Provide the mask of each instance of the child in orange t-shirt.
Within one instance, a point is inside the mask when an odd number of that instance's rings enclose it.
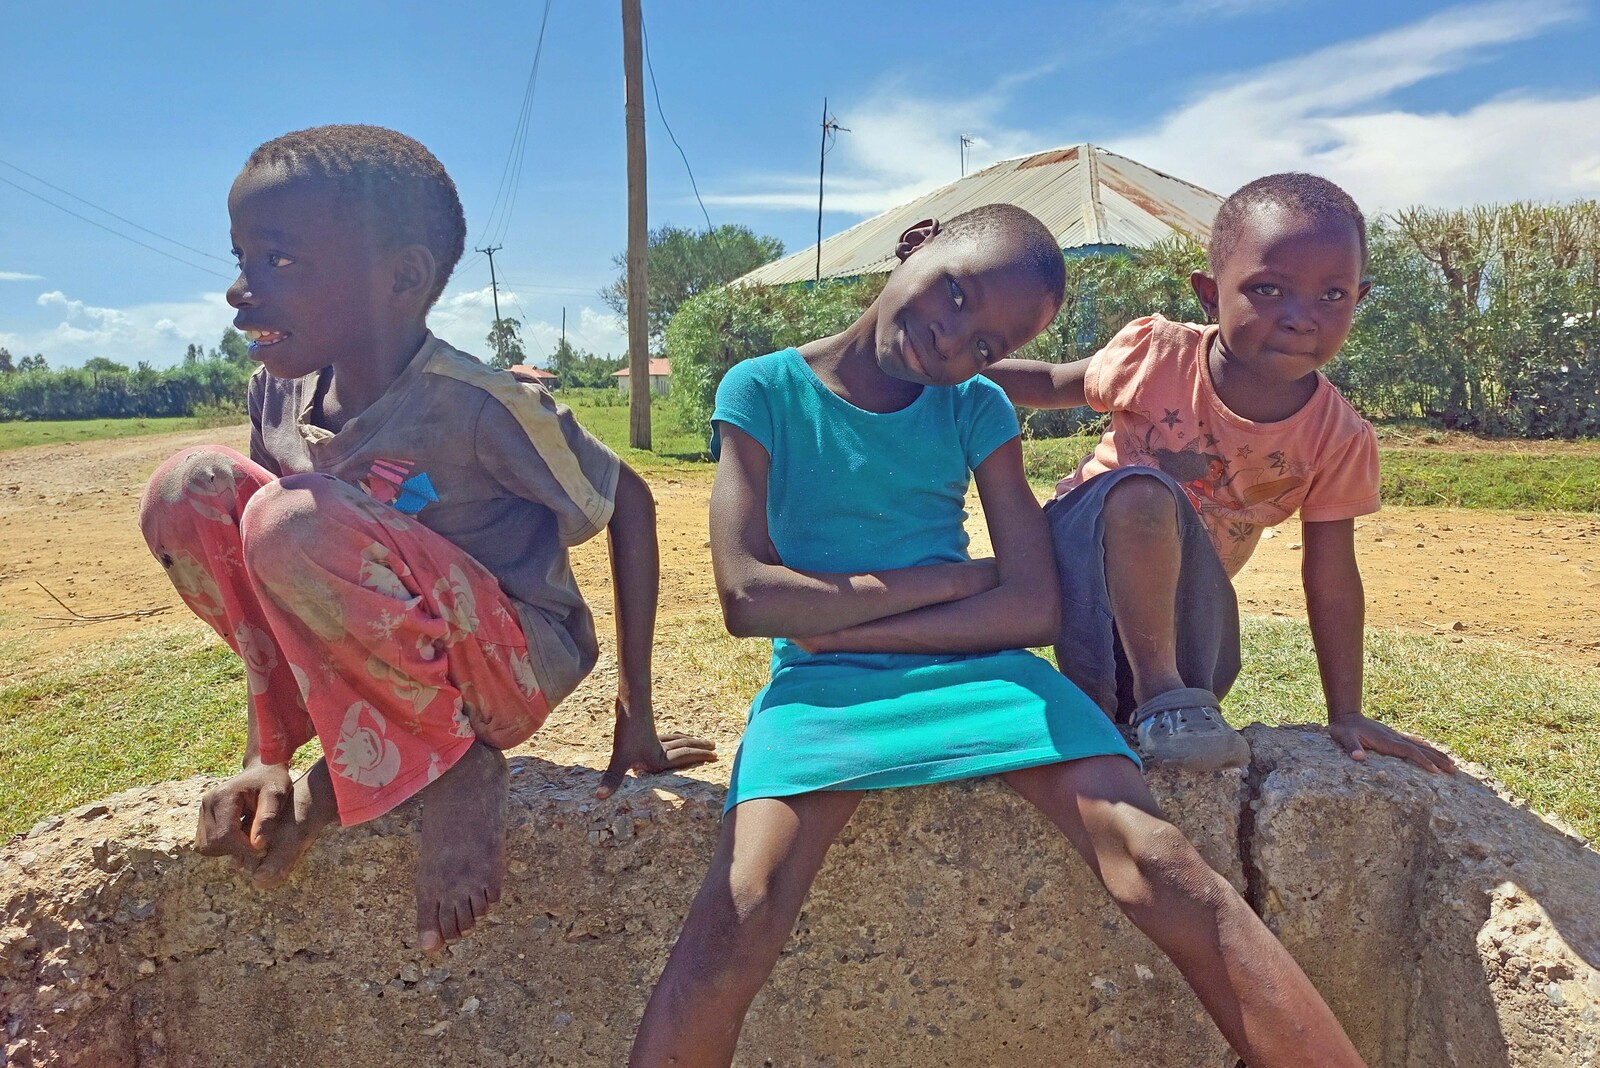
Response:
[[[1193,289],[1215,327],[1173,323],[1158,316],[1135,320],[1092,357],[1065,365],[1005,359],[985,371],[1017,404],[1042,408],[1088,406],[1111,413],[1110,429],[1047,506],[1062,588],[1062,630],[1056,649],[1060,669],[1115,719],[1134,725],[1142,755],[1203,769],[1235,766],[1249,760],[1249,746],[1220,716],[1220,702],[1240,670],[1238,613],[1230,578],[1242,568],[1265,530],[1299,511],[1304,524],[1303,584],[1333,738],[1357,760],[1368,750],[1407,759],[1428,770],[1454,771],[1448,756],[1420,740],[1362,715],[1363,590],[1353,545],[1354,518],[1378,509],[1378,460],[1375,433],[1319,371],[1339,353],[1367,290],[1365,219],[1349,195],[1329,181],[1307,174],[1277,174],[1253,181],[1227,199],[1215,219],[1205,271],[1191,275]]]

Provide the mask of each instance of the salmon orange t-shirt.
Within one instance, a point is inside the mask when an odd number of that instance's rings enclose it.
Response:
[[[1309,522],[1345,519],[1375,512],[1379,506],[1379,468],[1376,436],[1371,426],[1319,371],[1315,393],[1302,409],[1284,420],[1265,423],[1248,420],[1229,410],[1214,390],[1207,357],[1217,327],[1172,322],[1155,315],[1131,322],[1091,358],[1084,380],[1086,400],[1093,409],[1111,414],[1111,424],[1092,454],[1056,488],[1058,498],[1098,474],[1120,467],[1145,466],[1161,469],[1181,485],[1208,529],[1226,573],[1234,576],[1250,558],[1265,528],[1277,525],[1298,511]]]

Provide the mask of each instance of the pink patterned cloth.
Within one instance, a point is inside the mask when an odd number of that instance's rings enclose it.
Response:
[[[492,573],[451,541],[333,476],[306,472],[279,478],[229,448],[199,447],[170,457],[151,477],[141,505],[141,528],[184,602],[245,661],[262,762],[283,764],[315,733],[322,741],[343,825],[378,817],[419,791],[454,764],[477,739],[501,749],[524,742],[546,719],[550,706],[538,685],[516,609]]]

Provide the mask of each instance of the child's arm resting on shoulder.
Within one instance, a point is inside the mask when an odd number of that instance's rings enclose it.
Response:
[[[1064,364],[1018,359],[1004,359],[996,362],[982,371],[983,376],[995,382],[1004,390],[1012,404],[1033,408],[1048,409],[1080,407],[1087,404],[1084,381],[1091,357]]]
[[[999,585],[971,596],[859,625],[800,643],[815,652],[900,652],[946,654],[990,652],[1051,644],[1058,638],[1060,605],[1053,547],[1040,507],[1024,475],[1019,437],[1012,437],[981,462],[974,473],[995,554]]]
[[[802,571],[785,565],[771,543],[767,518],[767,484],[771,458],[757,439],[728,423],[720,423],[721,449],[711,500],[711,542],[716,583],[728,632],[737,637],[781,637],[801,639],[970,595],[992,588],[998,579],[992,561],[939,564],[855,574]]]
[[[657,735],[653,720],[651,657],[659,584],[659,552],[654,501],[647,484],[624,463],[619,472],[612,515],[607,530],[614,590],[619,669],[613,752],[596,794],[601,799],[609,797],[621,784],[628,771],[657,772],[682,768],[717,759],[713,742],[676,733]]]
[[[1399,732],[1362,714],[1364,591],[1354,551],[1354,519],[1303,523],[1304,551],[1302,573],[1308,616],[1329,714],[1329,733],[1355,759],[1364,760],[1366,750],[1405,759],[1429,771],[1455,772],[1451,758],[1416,735]]]

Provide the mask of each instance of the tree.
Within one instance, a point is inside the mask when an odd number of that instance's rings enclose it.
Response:
[[[17,365],[17,369],[24,372],[31,371],[49,371],[48,363],[41,353],[33,356],[22,358]]]
[[[726,224],[713,231],[697,231],[669,225],[651,232],[647,256],[647,320],[652,348],[659,351],[664,342],[665,325],[684,303],[698,294],[715,288],[783,255],[784,245],[776,238],[758,235],[743,225]],[[599,292],[601,297],[618,316],[627,314],[627,257],[623,252],[612,260],[621,273],[613,284]]]
[[[13,361],[11,353],[3,347],[0,347],[0,374],[8,374],[15,373],[17,369]]]
[[[580,363],[580,353],[563,337],[559,341],[549,363],[549,368],[557,377],[558,385],[562,388],[572,388],[579,385],[577,376]]]
[[[249,352],[248,341],[242,333],[231,326],[224,329],[219,346],[222,357],[240,365],[247,365],[251,363]]]
[[[492,366],[503,369],[518,364],[526,363],[526,355],[520,335],[520,320],[508,317],[496,320],[486,338],[487,342],[494,354],[489,362]]]
[[[184,364],[195,364],[204,358],[204,351],[203,347],[194,343],[189,343],[186,348],[184,359]]]

